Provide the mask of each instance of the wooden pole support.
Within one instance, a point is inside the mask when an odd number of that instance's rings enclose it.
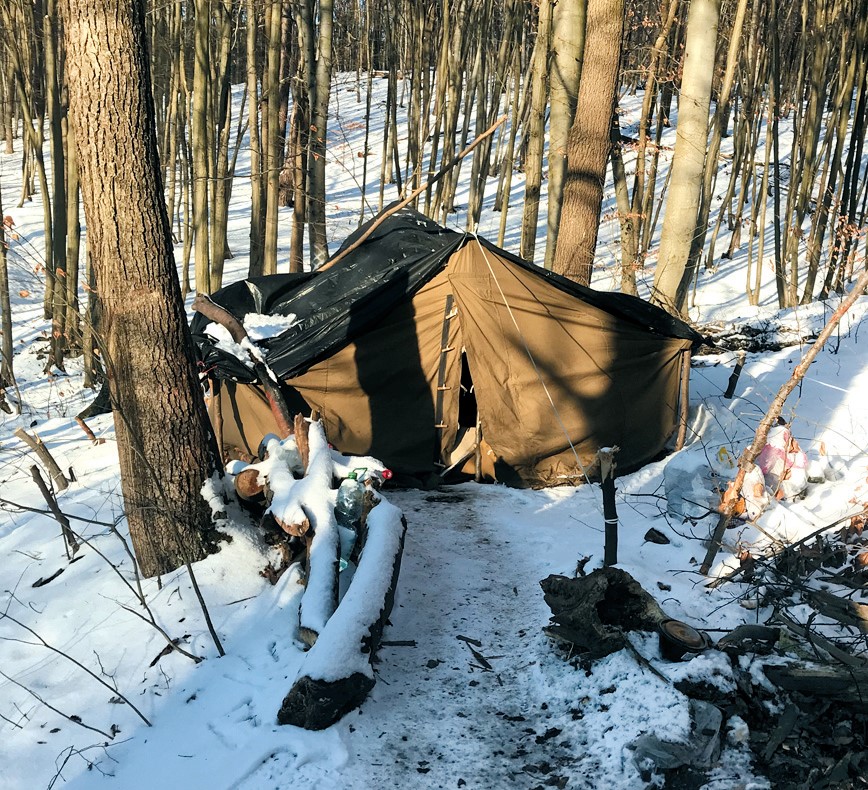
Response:
[[[34,433],[33,437],[23,430],[25,429],[19,428],[13,434],[27,445],[37,456],[46,467],[57,490],[62,491],[67,489],[69,482],[61,470],[59,466],[38,435]]]
[[[676,440],[675,451],[680,451],[683,447],[685,442],[689,412],[689,388],[691,364],[691,350],[688,349],[682,353],[682,362],[680,379],[679,406],[679,426]]]
[[[746,352],[742,350],[737,351],[736,364],[729,378],[726,390],[723,397],[730,400],[733,396],[741,373],[743,368],[746,357]]]
[[[617,564],[618,536],[618,521],[615,500],[615,487],[614,474],[616,466],[615,457],[620,448],[616,447],[608,447],[598,450],[598,457],[600,465],[601,485],[603,497],[603,510],[605,530],[604,565],[608,567]]]

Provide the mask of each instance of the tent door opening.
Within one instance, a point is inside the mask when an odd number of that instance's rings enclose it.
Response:
[[[458,430],[454,449],[450,452],[447,465],[441,476],[445,476],[451,472],[472,475],[479,481],[482,474],[480,457],[484,444],[475,391],[466,352],[462,347],[461,356],[461,364],[460,385],[458,401]]]

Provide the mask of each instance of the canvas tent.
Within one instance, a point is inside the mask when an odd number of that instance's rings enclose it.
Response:
[[[601,446],[618,445],[620,470],[635,468],[659,454],[676,426],[682,358],[702,339],[684,323],[638,298],[588,289],[527,263],[475,236],[448,230],[407,207],[387,218],[363,244],[326,272],[298,275],[277,275],[238,282],[213,294],[213,299],[241,319],[249,312],[297,316],[297,322],[281,335],[262,342],[268,363],[282,381],[290,404],[303,412],[319,411],[331,444],[345,453],[374,455],[403,475],[429,475],[450,466],[481,430],[488,460],[497,479],[513,485],[552,485],[583,480]],[[206,331],[207,319],[197,314],[192,327],[204,369],[223,382],[220,406],[224,443],[251,455],[275,424],[263,394],[245,364],[220,349]],[[366,230],[366,225],[346,240],[344,250]]]

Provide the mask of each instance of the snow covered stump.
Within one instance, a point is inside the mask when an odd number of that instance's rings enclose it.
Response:
[[[338,607],[325,624],[316,642],[306,656],[298,677],[283,702],[278,714],[278,722],[315,730],[324,729],[361,704],[375,684],[372,661],[393,605],[407,525],[399,509],[381,497],[367,516],[366,526],[359,540],[364,541],[358,565],[349,587]]]

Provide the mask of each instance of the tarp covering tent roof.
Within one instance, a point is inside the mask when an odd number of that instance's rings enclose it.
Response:
[[[267,360],[298,409],[319,411],[331,443],[342,452],[377,456],[399,474],[422,475],[448,467],[465,432],[475,431],[478,418],[498,479],[514,485],[550,485],[581,480],[601,446],[619,445],[619,468],[635,468],[660,453],[676,425],[682,356],[702,340],[688,325],[640,299],[619,293],[597,292],[532,265],[474,236],[449,230],[407,207],[386,218],[360,246],[323,273],[255,278],[222,288],[211,297],[242,320],[248,312],[297,316],[297,322],[277,337],[261,342]],[[204,368],[228,383],[221,398],[224,441],[251,454],[274,425],[270,410],[248,367],[216,346],[199,314],[191,325]],[[341,251],[352,245],[369,226],[364,226],[346,240]]]

